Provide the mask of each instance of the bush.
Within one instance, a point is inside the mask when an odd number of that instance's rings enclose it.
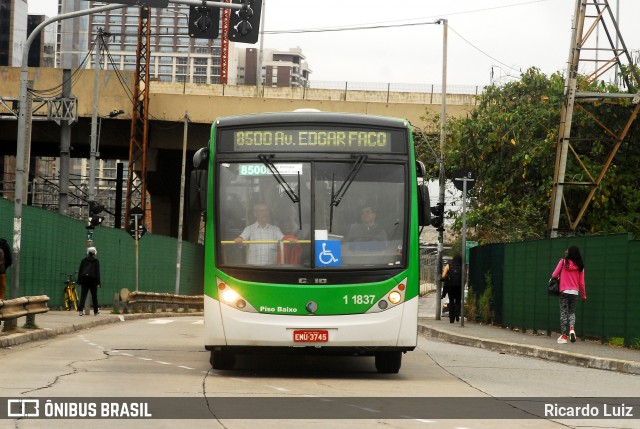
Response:
[[[471,286],[469,286],[467,296],[465,300],[464,311],[465,309],[465,316],[468,321],[475,322],[477,317],[477,299],[476,295]]]
[[[480,318],[483,323],[488,324],[492,323],[492,318],[493,320],[491,308],[492,300],[492,287],[490,286],[484,290],[479,300],[479,306],[478,304],[480,314]]]

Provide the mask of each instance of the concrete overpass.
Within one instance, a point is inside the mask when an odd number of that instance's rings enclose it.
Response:
[[[176,236],[180,179],[184,116],[187,111],[190,119],[188,134],[188,157],[209,141],[211,124],[216,117],[223,116],[312,108],[324,111],[357,113],[407,118],[413,125],[423,129],[429,127],[423,116],[441,113],[441,93],[425,93],[297,88],[258,88],[251,86],[235,86],[150,82],[149,135],[147,186],[152,197],[153,233]],[[102,120],[100,140],[100,156],[104,159],[128,159],[134,72],[100,71],[98,115],[103,117],[116,108],[126,112],[117,118]],[[94,70],[79,70],[73,80],[72,95],[78,99],[78,121],[72,126],[71,147],[71,158],[88,158],[93,108]],[[4,101],[0,105],[0,155],[16,155],[17,124],[10,110],[19,95],[19,68],[0,66],[0,98]],[[46,120],[46,106],[33,113],[31,156],[59,156],[60,132],[57,122]],[[32,68],[29,72],[29,79],[34,81],[33,90],[40,91],[61,87],[62,69]],[[447,115],[452,116],[465,115],[475,107],[475,94],[447,94]],[[193,213],[186,222],[190,238],[194,239],[197,215]]]

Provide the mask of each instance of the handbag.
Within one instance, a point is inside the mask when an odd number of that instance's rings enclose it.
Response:
[[[559,284],[560,280],[558,276],[558,278],[553,277],[549,280],[548,285],[548,294],[551,296],[559,296],[560,292],[559,291]]]
[[[548,283],[548,295],[553,296],[559,296],[560,292],[559,290],[560,276],[562,272],[563,271],[561,270],[560,275],[559,273],[558,277],[551,277]],[[564,269],[564,262],[563,260],[563,265],[562,269],[563,269]]]

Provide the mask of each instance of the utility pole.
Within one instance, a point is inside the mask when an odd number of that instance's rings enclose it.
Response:
[[[439,205],[444,211],[445,197],[445,187],[446,183],[444,158],[446,138],[446,88],[447,66],[447,50],[448,28],[448,19],[441,19],[435,22],[443,24],[443,49],[442,72],[442,89],[441,112],[440,152],[439,167]],[[439,232],[437,254],[436,291],[436,312],[435,319],[439,321],[441,317],[442,281],[441,277],[442,273],[442,263],[444,235],[444,220]]]
[[[258,62],[257,66],[256,83],[258,95],[260,94],[260,86],[262,83],[262,95],[264,98],[264,87],[266,83],[262,81],[263,54],[264,38],[264,26],[265,12],[266,0],[257,0],[262,2],[262,8],[260,28],[260,48]],[[265,75],[266,78],[266,72]]]
[[[98,116],[99,94],[99,80],[100,74],[101,56],[103,48],[103,30],[99,27],[94,53],[94,93],[91,129],[90,154],[89,167],[88,200],[89,211],[95,201],[96,189],[96,163],[98,131]]]
[[[188,124],[189,118],[188,111],[185,111],[184,121],[183,142],[182,154],[181,177],[180,191],[179,210],[178,238],[177,249],[176,280],[175,292],[178,296],[180,287],[181,265],[182,244],[184,209],[184,200],[186,176],[186,161],[187,139]]]

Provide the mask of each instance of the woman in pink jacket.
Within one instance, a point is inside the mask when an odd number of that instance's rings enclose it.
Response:
[[[567,332],[567,324],[569,328],[569,338],[572,343],[576,341],[576,337],[574,328],[575,324],[575,314],[576,302],[579,294],[586,302],[586,294],[584,274],[584,263],[577,246],[570,246],[566,252],[566,256],[560,260],[552,275],[554,277],[560,276],[560,281],[559,288],[560,294],[559,298],[561,335],[556,342],[562,344],[566,344],[568,339]]]

